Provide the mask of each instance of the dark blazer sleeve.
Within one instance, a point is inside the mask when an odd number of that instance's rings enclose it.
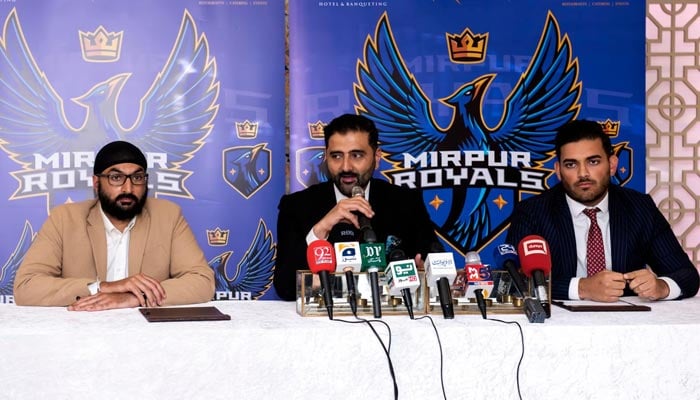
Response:
[[[306,251],[307,247],[306,236],[312,228],[336,203],[331,181],[312,186],[302,191],[282,196],[278,206],[277,235],[277,254],[273,280],[274,287],[279,297],[285,300],[296,300],[296,270],[309,270],[306,258]]]
[[[667,221],[656,206],[653,200],[649,195],[635,192],[625,189],[616,189],[611,189],[611,234],[612,238],[614,267],[622,266],[622,272],[628,272],[643,268],[648,265],[658,276],[670,278],[679,285],[681,292],[680,298],[692,297],[697,294],[700,283],[700,278],[697,270],[680,244]]]

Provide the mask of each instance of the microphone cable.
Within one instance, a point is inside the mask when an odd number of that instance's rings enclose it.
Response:
[[[436,326],[433,320],[428,314],[424,316],[415,318],[415,320],[425,319],[429,320],[435,332],[436,337],[439,348],[440,360],[440,379],[443,397],[446,400],[447,400],[445,387],[444,382],[444,359],[443,350],[440,337]]]
[[[525,346],[524,343],[524,336],[521,325],[516,321],[506,321],[489,317],[490,318],[485,318],[486,320],[503,323],[504,324],[513,324],[517,326],[519,330],[520,334],[521,346],[521,354],[517,365],[516,372],[516,384],[518,395],[519,400],[522,400],[520,385],[520,378],[519,380],[520,373],[520,369],[522,361],[524,357]]]
[[[399,394],[397,382],[393,363],[390,356],[392,332],[390,326],[384,321],[376,319],[372,319],[370,320],[359,317],[355,314],[356,321],[351,321],[340,319],[332,319],[335,321],[352,324],[365,323],[368,325],[379,342],[387,358],[390,375],[392,379],[394,391],[394,399],[397,400]],[[388,345],[386,345],[372,324],[372,322],[376,322],[385,326],[388,332]]]

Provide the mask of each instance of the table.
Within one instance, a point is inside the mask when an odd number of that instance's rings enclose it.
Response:
[[[269,301],[243,302],[209,302],[232,317],[231,321],[203,322],[148,323],[137,310],[130,309],[88,313],[70,312],[63,308],[21,307],[10,304],[0,305],[0,398],[103,399],[393,399],[393,390],[386,359],[376,339],[365,324],[346,324],[322,318],[302,318],[296,314],[294,302]],[[700,399],[700,298],[652,303],[652,312],[606,313],[573,313],[553,306],[551,319],[542,324],[529,324],[524,315],[493,315],[500,319],[520,322],[524,330],[525,353],[519,377],[523,399]],[[445,386],[448,399],[517,399],[515,372],[521,344],[517,327],[485,320],[475,315],[459,315],[453,320],[444,320],[440,314],[434,317],[445,354]],[[400,399],[441,399],[438,346],[430,323],[426,320],[412,321],[405,316],[383,317],[393,330],[391,355],[396,370]],[[386,340],[386,329],[377,328]]]

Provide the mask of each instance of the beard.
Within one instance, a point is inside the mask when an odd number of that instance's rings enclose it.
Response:
[[[587,206],[593,206],[599,203],[600,201],[606,194],[610,184],[610,177],[608,176],[603,178],[598,183],[590,179],[581,179],[572,185],[568,184],[564,186],[566,192],[572,199]],[[583,191],[575,185],[583,182],[595,183],[589,190]]]
[[[148,188],[146,186],[143,196],[139,198],[133,194],[129,193],[124,193],[120,194],[113,200],[103,191],[101,185],[98,183],[98,197],[102,210],[107,214],[120,221],[128,221],[141,213],[146,201],[148,192]],[[131,199],[132,204],[127,206],[123,206],[119,204],[119,200]]]
[[[352,197],[352,187],[359,186],[366,189],[368,183],[372,176],[374,169],[374,162],[372,167],[367,173],[361,174],[349,171],[340,172],[336,175],[332,177],[333,182],[342,194],[348,197]],[[355,179],[354,183],[349,184],[343,182],[343,178],[351,178],[351,177]]]

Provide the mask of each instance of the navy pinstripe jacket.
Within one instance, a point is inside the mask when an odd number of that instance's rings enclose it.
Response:
[[[681,298],[694,296],[698,291],[700,280],[698,272],[679,243],[670,226],[658,209],[650,196],[627,188],[610,185],[609,194],[610,229],[613,270],[622,273],[629,272],[643,268],[647,265],[659,276],[669,277],[677,283],[681,290]],[[561,184],[557,185],[541,194],[520,202],[513,211],[506,242],[517,245],[522,238],[531,234],[541,235],[549,242],[552,261],[552,297],[556,299],[568,299],[568,290],[570,279],[576,276],[576,247],[572,218],[565,197],[565,192]],[[635,295],[626,289],[625,295]],[[585,242],[578,245],[585,246]]]

